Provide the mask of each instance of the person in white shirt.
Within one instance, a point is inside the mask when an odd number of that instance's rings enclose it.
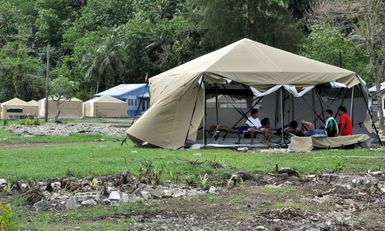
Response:
[[[258,109],[254,109],[254,108],[250,111],[251,116],[247,118],[246,124],[249,128],[250,134],[250,143],[253,144],[254,138],[256,133],[258,132],[262,132],[264,135],[264,142],[268,144],[269,129],[262,126],[260,119],[258,117]]]

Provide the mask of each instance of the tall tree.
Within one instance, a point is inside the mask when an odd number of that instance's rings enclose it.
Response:
[[[30,100],[35,97],[40,97],[42,92],[42,84],[43,66],[39,59],[29,55],[30,49],[26,44],[25,39],[29,31],[21,26],[18,29],[18,35],[14,37],[15,42],[9,42],[2,47],[0,51],[0,57],[2,57],[2,63],[0,72],[3,77],[9,80],[5,82],[13,82],[13,95],[8,95],[7,98],[16,97],[26,100]]]
[[[114,34],[107,36],[107,37],[97,48],[95,52],[87,54],[84,58],[83,64],[85,69],[87,69],[85,76],[87,78],[94,78],[96,81],[96,93],[99,92],[100,83],[103,79],[103,89],[110,87],[114,84],[113,79],[114,75],[120,77],[122,72],[124,59],[125,59],[125,44]],[[112,78],[112,83],[110,82]]]
[[[50,82],[49,88],[52,100],[55,101],[57,109],[57,114],[55,117],[55,122],[59,121],[59,117],[61,112],[61,104],[68,100],[70,101],[71,99],[74,95],[79,86],[79,83],[74,81],[70,81],[67,77],[61,76],[57,78]]]
[[[371,83],[370,79],[366,78],[370,75],[370,65],[368,65],[368,60],[362,49],[357,48],[353,42],[344,36],[334,27],[329,24],[324,24],[320,25],[315,25],[310,28],[310,33],[302,43],[300,53],[305,56],[323,62],[351,70],[354,70],[369,83]]]
[[[380,119],[380,129],[384,129],[383,103],[381,99],[381,90],[380,92],[381,83],[384,77],[385,57],[385,1],[381,0],[358,0],[354,1],[344,0],[331,1],[323,0],[319,0],[313,7],[313,13],[312,18],[315,23],[320,23],[329,22],[337,28],[359,47],[365,50],[370,62],[372,78],[376,86],[377,90],[376,96],[378,104]]]
[[[245,37],[270,45],[281,48],[286,50],[295,51],[299,43],[303,37],[303,33],[288,9],[287,1],[275,0],[262,1],[250,0],[214,0],[210,1],[200,0],[193,0],[201,10],[202,19],[200,19],[202,29],[207,32],[204,38],[204,42],[212,49],[220,47]]]

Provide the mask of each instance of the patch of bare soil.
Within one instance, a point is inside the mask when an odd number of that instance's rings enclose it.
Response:
[[[30,148],[39,147],[54,146],[59,144],[53,144],[37,143],[28,143],[22,144],[18,143],[16,144],[0,144],[0,148],[4,149],[9,148],[7,149],[14,148]]]
[[[120,174],[95,178],[89,177],[82,179],[71,177],[60,179],[52,179],[47,182],[27,182],[17,181],[13,187],[14,193],[3,200],[12,201],[12,196],[21,195],[25,198],[27,208],[57,212],[66,220],[62,211],[101,204],[108,206],[140,200],[149,205],[151,209],[141,210],[130,209],[126,212],[119,212],[108,215],[94,216],[93,220],[106,220],[111,221],[126,220],[133,217],[138,218],[136,224],[129,230],[321,230],[384,230],[385,224],[385,172],[375,172],[364,175],[337,174],[305,175],[292,174],[288,171],[284,171],[280,174],[257,174],[237,173],[218,177],[218,183],[216,187],[208,186],[203,189],[180,186],[150,186],[149,182],[157,182],[149,179],[155,177],[147,171],[137,177],[126,174]]]
[[[207,195],[191,198],[180,198],[157,201],[156,205],[161,212],[153,217],[149,216],[136,225],[132,230],[256,230],[383,230],[385,226],[385,212],[384,193],[371,189],[372,186],[364,187],[350,187],[339,182],[311,181],[296,177],[271,177],[261,176],[254,181],[245,183],[228,190],[224,190],[215,196]]]

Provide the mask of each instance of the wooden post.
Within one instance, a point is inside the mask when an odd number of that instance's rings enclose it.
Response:
[[[49,76],[50,58],[50,45],[48,42],[47,47],[47,56],[46,69],[45,86],[45,122],[49,121],[48,120],[48,90],[49,92],[48,85]]]

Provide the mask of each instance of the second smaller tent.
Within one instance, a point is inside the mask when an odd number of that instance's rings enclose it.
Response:
[[[38,106],[33,104],[28,103],[20,99],[16,98],[15,98],[1,104],[1,118],[4,119],[8,119],[19,118],[23,116],[31,115],[32,116],[36,116],[38,112]]]
[[[128,117],[127,110],[127,103],[111,96],[100,96],[102,97],[97,97],[89,100],[83,103],[83,117],[114,118]]]
[[[70,99],[72,100],[63,99],[63,101],[60,105],[61,112],[59,118],[70,119],[77,119],[81,117],[82,115],[82,107],[83,101],[79,99],[75,98]],[[53,101],[51,97],[49,97],[48,104],[48,118],[54,118],[58,112],[55,101]],[[39,117],[44,119],[45,115],[45,107],[46,99],[44,98],[40,100],[39,101]]]

